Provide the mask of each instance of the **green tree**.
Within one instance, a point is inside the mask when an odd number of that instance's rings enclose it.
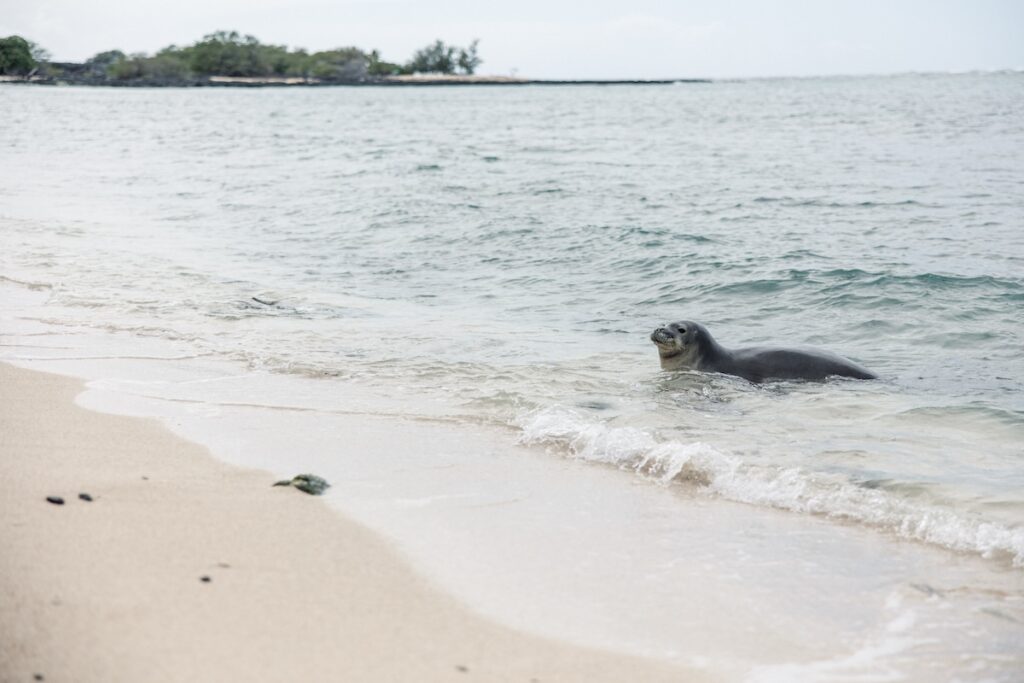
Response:
[[[273,74],[279,76],[304,76],[307,70],[308,54],[303,50],[289,51],[285,46],[268,45],[262,46],[262,58],[269,66]]]
[[[148,58],[144,53],[136,53],[130,56],[122,55],[121,59],[116,59],[108,63],[105,72],[107,76],[116,80],[130,80],[144,77],[144,71],[143,62]]]
[[[143,77],[164,80],[178,80],[186,78],[191,75],[188,63],[182,55],[180,50],[165,48],[152,57],[144,58],[141,65]]]
[[[124,61],[126,58],[125,52],[117,49],[101,52],[86,60],[85,64],[94,75],[101,76],[107,76],[110,69],[114,64]]]
[[[281,76],[304,76],[308,72],[310,57],[304,50],[291,51],[283,46],[262,44],[252,36],[241,36],[236,32],[219,31],[208,35],[191,46],[181,48],[171,45],[150,56],[140,53],[127,56],[116,50],[100,53],[88,61],[95,73],[105,73],[108,77],[118,80],[146,79],[163,80],[179,80],[197,76],[231,76],[254,77]]]
[[[130,56],[123,56],[119,59],[115,58],[109,62],[104,73],[109,78],[122,81],[138,79],[164,81],[170,80],[175,81],[186,78],[190,75],[186,63],[176,51],[165,49],[156,55],[151,57],[141,53],[137,53]]]
[[[380,56],[379,51],[375,49],[368,54],[368,61],[367,70],[369,75],[374,76],[380,76],[397,75],[407,73],[406,67],[396,63],[392,63],[382,60]]]
[[[448,46],[440,40],[436,40],[434,43],[416,51],[407,66],[408,70],[413,73],[436,73],[449,74],[454,73],[455,62],[454,58],[455,48]]]
[[[472,74],[482,61],[478,55],[477,51],[479,40],[474,40],[468,48],[462,48],[452,45],[448,45],[439,39],[433,43],[415,52],[411,60],[406,66],[406,70],[411,73]]]
[[[172,45],[162,49],[151,57],[144,57],[142,67],[144,77],[159,79],[183,79],[193,76],[185,50]]]
[[[478,49],[479,40],[475,39],[470,44],[468,48],[459,50],[457,62],[459,69],[464,73],[470,75],[474,74],[477,67],[482,63],[482,59],[478,55],[477,49]]]
[[[242,36],[236,31],[218,31],[208,35],[192,46],[182,50],[191,70],[197,74],[246,77],[271,75],[273,68],[267,53],[267,46],[262,46],[256,38],[250,35]]]
[[[40,50],[34,44],[19,36],[14,35],[0,39],[0,74],[7,75],[27,75],[37,68],[38,62],[33,54],[33,50]]]
[[[348,81],[356,81],[364,79],[367,75],[370,62],[369,56],[360,49],[353,47],[346,47],[333,50],[317,52],[309,57],[309,74],[314,77],[324,79]]]

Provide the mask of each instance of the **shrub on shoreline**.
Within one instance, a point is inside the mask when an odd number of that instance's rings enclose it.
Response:
[[[292,77],[338,82],[357,82],[384,76],[419,73],[458,74],[473,74],[481,62],[477,52],[477,40],[464,49],[439,40],[417,51],[409,62],[402,64],[385,61],[377,50],[367,52],[355,47],[344,47],[312,53],[279,45],[264,44],[252,35],[242,35],[235,31],[217,31],[186,47],[168,46],[151,56],[144,53],[127,54],[117,49],[100,52],[81,65],[64,63],[65,76],[75,76],[88,82],[178,82],[218,76],[257,78]],[[16,36],[0,40],[0,74],[28,74],[38,67],[38,59],[33,57],[33,43]]]

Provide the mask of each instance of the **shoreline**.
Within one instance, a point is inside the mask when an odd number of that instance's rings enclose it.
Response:
[[[708,678],[662,662],[580,647],[515,631],[480,617],[415,573],[378,535],[291,488],[271,488],[272,474],[220,463],[203,447],[176,436],[156,420],[96,413],[74,403],[84,384],[70,378],[0,363],[2,474],[3,546],[0,616],[0,680],[30,680],[39,673],[47,680],[339,680],[695,680]],[[46,502],[52,495],[63,496],[64,506]],[[91,503],[77,498],[84,491],[94,497]]]
[[[178,342],[138,337],[127,339],[50,327],[16,306],[4,320],[9,366],[70,377],[67,395],[19,421],[12,400],[0,414],[0,453],[11,451],[3,440],[29,424],[69,424],[66,407],[96,417],[119,416],[126,434],[142,421],[199,456],[181,461],[177,452],[153,456],[179,475],[172,484],[189,498],[177,508],[207,504],[200,529],[211,519],[238,531],[217,499],[248,502],[263,522],[243,535],[263,542],[265,530],[320,528],[326,522],[353,522],[393,558],[382,563],[360,550],[364,562],[340,577],[398,563],[419,583],[481,623],[537,641],[612,657],[638,657],[640,668],[679,666],[671,680],[780,680],[825,666],[852,673],[892,665],[920,681],[966,656],[976,663],[1012,652],[1022,576],[1006,567],[828,520],[690,495],[686,489],[639,481],[623,488],[622,472],[509,441],[504,431],[459,428],[344,384],[260,373],[192,354]],[[327,543],[276,539],[262,562],[244,564],[256,572],[259,605],[281,592],[261,578],[267,567],[280,578],[324,552],[333,557]],[[76,489],[24,491],[26,478],[3,476],[5,511],[47,513],[44,496],[57,494],[81,511]],[[306,609],[323,594],[322,571],[266,613],[251,610],[224,628]],[[334,486],[319,501],[269,484],[306,471],[325,476]],[[0,614],[0,624],[27,624],[37,632],[67,618],[41,600],[31,618]],[[183,570],[176,555],[157,583],[198,586],[195,560]],[[202,568],[219,586],[244,563],[201,555]],[[929,623],[930,635],[954,649],[939,658],[911,637],[914,622]],[[278,502],[294,497],[318,521],[296,527]],[[50,475],[70,467],[62,458],[82,447],[75,441],[41,466]],[[967,618],[975,634],[954,646],[948,628]],[[535,676],[540,680],[603,679],[551,667],[558,675]],[[305,657],[318,664],[334,646],[317,640]],[[55,551],[21,572],[58,565],[65,556]],[[35,535],[79,550],[79,538],[55,539],[49,529]],[[388,615],[423,627],[422,610]],[[404,669],[392,680],[436,680]],[[66,642],[96,628],[81,622]],[[155,569],[137,561],[129,573],[143,575]],[[115,584],[101,604],[118,599],[121,587]],[[362,613],[340,603],[330,614]],[[239,474],[255,475],[256,482],[233,484]],[[15,597],[26,591],[12,584],[0,588]],[[484,680],[499,680],[506,668],[485,673]],[[611,680],[635,680],[635,667]],[[136,499],[132,514],[152,512]],[[221,475],[210,483],[211,457]],[[71,485],[95,479],[92,469]],[[0,364],[0,388],[10,385]],[[301,563],[278,562],[276,552]],[[315,612],[308,620],[330,625]],[[996,671],[1016,666],[1006,658]],[[275,681],[291,677],[281,668]],[[91,602],[85,612],[102,613]],[[40,531],[37,519],[26,530]]]
[[[355,80],[324,80],[313,78],[285,77],[239,77],[217,76],[189,79],[141,79],[121,81],[101,79],[60,76],[38,76],[28,77],[0,76],[0,84],[121,88],[186,88],[209,87],[245,88],[342,87],[501,86],[591,86],[705,84],[714,83],[711,79],[680,78],[668,79],[588,79],[572,80],[550,79],[532,79],[502,76],[439,76],[400,76]]]

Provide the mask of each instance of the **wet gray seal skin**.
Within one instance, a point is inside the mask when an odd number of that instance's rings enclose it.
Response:
[[[860,365],[831,352],[807,348],[751,347],[728,349],[718,344],[703,325],[690,321],[680,321],[655,329],[650,338],[658,348],[662,368],[668,370],[690,369],[734,375],[756,383],[768,380],[823,380],[831,375],[861,379],[877,379],[876,375]]]

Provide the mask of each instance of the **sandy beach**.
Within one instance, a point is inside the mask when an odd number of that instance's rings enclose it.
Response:
[[[0,364],[0,501],[2,520],[0,577],[0,681],[226,681],[340,680],[359,681],[545,681],[698,680],[693,674],[652,661],[581,648],[516,632],[477,616],[415,574],[393,550],[373,533],[329,510],[321,501],[290,488],[271,488],[271,474],[221,465],[203,448],[175,436],[156,421],[99,414],[76,406],[73,399],[83,386],[76,380]],[[48,503],[47,496],[62,496],[64,505]]]

